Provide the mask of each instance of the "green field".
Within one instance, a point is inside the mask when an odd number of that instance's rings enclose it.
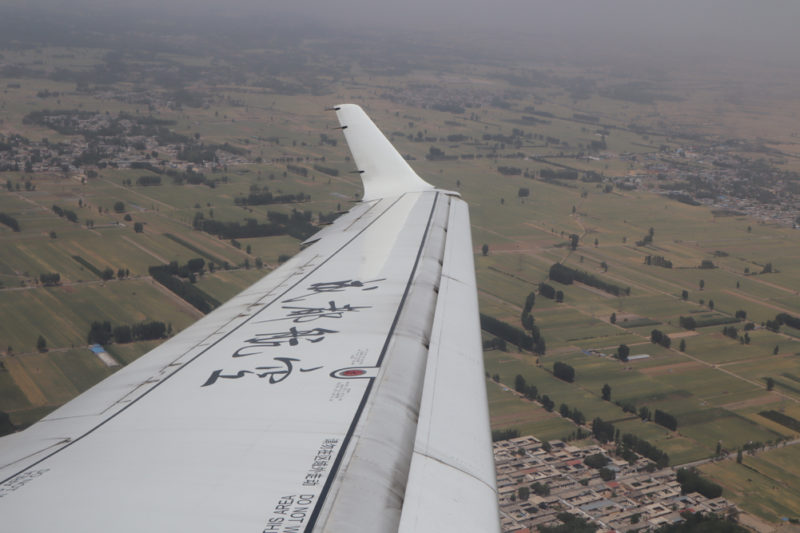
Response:
[[[800,455],[796,446],[788,446],[751,456],[745,455],[742,464],[737,464],[733,461],[707,464],[700,468],[703,473],[726,488],[725,496],[734,500],[746,511],[759,515],[771,521],[776,522],[783,518],[794,518],[800,516],[800,503],[797,498],[800,488],[800,471],[797,466],[800,462]]]

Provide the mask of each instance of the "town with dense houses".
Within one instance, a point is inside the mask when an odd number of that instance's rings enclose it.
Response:
[[[559,516],[566,512],[599,526],[599,531],[650,531],[663,525],[683,521],[682,512],[711,513],[721,516],[739,515],[737,507],[723,497],[710,499],[696,492],[684,494],[673,468],[655,469],[655,464],[644,457],[632,462],[608,456],[606,449],[598,444],[580,448],[561,441],[542,442],[532,436],[521,437],[495,442],[494,448],[502,528],[505,533],[530,533],[542,526],[562,526]]]

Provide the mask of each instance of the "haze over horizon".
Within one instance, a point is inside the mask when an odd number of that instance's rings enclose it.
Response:
[[[134,6],[110,4],[96,0],[42,0],[24,3],[12,1],[1,9],[7,24],[0,23],[3,32],[35,31],[35,25],[76,32],[83,36],[80,20],[132,29],[137,21],[156,25],[165,31],[209,33],[223,41],[229,36],[252,35],[267,39],[334,35],[367,40],[403,40],[409,43],[435,42],[441,45],[471,49],[475,54],[484,52],[511,60],[546,59],[586,65],[596,61],[608,61],[640,67],[701,67],[743,72],[768,65],[782,68],[799,66],[800,33],[795,31],[795,21],[800,19],[800,4],[786,1],[758,3],[747,0],[715,0],[663,2],[628,0],[595,1],[507,0],[497,3],[486,0],[387,1],[339,0],[334,4],[317,0],[233,0],[222,3],[205,0],[144,0]],[[16,14],[39,13],[27,19],[29,28],[21,27]]]

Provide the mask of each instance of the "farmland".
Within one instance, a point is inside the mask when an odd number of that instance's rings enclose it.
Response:
[[[360,103],[421,175],[440,188],[458,191],[470,204],[481,312],[520,329],[526,295],[536,295],[530,312],[547,345],[543,355],[510,345],[484,352],[493,429],[513,429],[545,439],[577,439],[578,425],[558,413],[562,404],[585,415],[584,437],[592,420],[598,417],[665,450],[674,466],[730,453],[732,458],[702,467],[742,501],[774,482],[796,496],[800,491],[797,473],[785,465],[800,464],[800,447],[792,444],[747,456],[744,463],[758,470],[750,491],[739,488],[748,474],[732,460],[739,448],[755,442],[765,445],[797,439],[799,432],[761,414],[773,410],[800,421],[800,329],[773,322],[779,313],[800,317],[800,233],[791,226],[797,214],[790,189],[799,182],[800,158],[787,152],[795,133],[781,115],[800,106],[796,100],[775,100],[760,107],[759,128],[775,119],[766,148],[744,133],[752,118],[732,103],[717,103],[713,126],[690,135],[678,126],[686,112],[706,116],[702,103],[714,98],[723,83],[709,72],[702,87],[687,95],[688,80],[677,76],[662,89],[683,96],[654,104],[619,100],[602,89],[622,82],[611,68],[584,73],[598,90],[581,99],[568,90],[578,77],[570,67],[546,64],[553,74],[545,84],[518,83],[540,65],[473,63],[433,47],[429,61],[399,75],[380,69],[354,51],[340,59],[365,76],[338,75],[325,66],[337,44],[322,52],[313,40],[293,44],[288,53],[305,60],[281,71],[267,49],[260,60],[267,75],[252,67],[253,55],[229,50],[222,62],[236,76],[214,78],[206,52],[121,52],[110,37],[95,48],[0,45],[4,64],[28,68],[4,71],[0,97],[0,210],[18,222],[20,231],[0,224],[0,408],[23,428],[115,371],[88,350],[87,335],[94,321],[120,326],[158,320],[176,333],[203,315],[200,310],[153,278],[150,267],[202,259],[202,269],[183,279],[212,300],[223,302],[296,253],[303,238],[358,200],[362,190],[335,120],[324,108],[344,100]],[[140,128],[117,139],[88,130],[69,133],[30,119],[30,113],[58,110],[94,124],[108,117]],[[727,170],[732,161],[763,173],[750,185],[772,200],[759,203],[735,196]],[[224,237],[202,221],[266,227],[281,217],[303,219],[273,235]],[[772,521],[800,512],[789,498],[760,498],[746,508]],[[109,344],[105,349],[119,365],[127,364],[158,344],[154,340]],[[550,268],[556,262],[594,277],[604,285],[550,280]],[[517,375],[555,402],[552,412],[514,392]],[[641,409],[666,411],[678,420],[675,431],[640,416]],[[576,372],[572,384],[553,376],[554,362],[568,363]],[[284,199],[302,193],[302,200],[259,204],[245,199],[268,193]],[[101,84],[76,75],[91,69],[119,74]],[[168,67],[182,75],[182,93],[158,76]],[[540,293],[540,282],[553,286],[561,298],[549,298]],[[171,133],[144,134],[155,119]],[[669,337],[669,345],[651,342],[654,329]],[[627,362],[614,357],[622,344],[631,350]],[[669,267],[646,263],[655,256],[670,262]],[[76,221],[60,216],[53,206],[72,212]],[[610,386],[610,400],[602,400],[602,386]],[[59,273],[57,284],[41,276]],[[601,287],[618,287],[618,296]]]

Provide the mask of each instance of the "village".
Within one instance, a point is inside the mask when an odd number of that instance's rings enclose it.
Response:
[[[603,531],[651,531],[663,525],[683,521],[682,512],[711,513],[721,516],[739,515],[737,507],[723,497],[710,499],[696,492],[684,494],[675,472],[670,468],[656,470],[653,462],[641,457],[632,464],[625,460],[608,456],[604,447],[595,444],[580,448],[561,441],[542,442],[532,436],[521,437],[495,442],[494,447],[502,531],[509,533],[531,533],[541,526],[555,526],[563,524],[558,515],[566,513],[596,524]]]

